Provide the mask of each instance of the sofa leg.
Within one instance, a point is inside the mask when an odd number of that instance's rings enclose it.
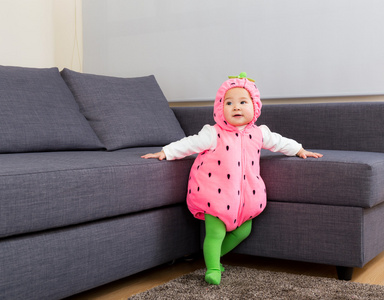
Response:
[[[352,279],[353,269],[353,267],[348,267],[338,266],[336,267],[337,271],[338,279],[343,280],[344,280],[348,281]]]

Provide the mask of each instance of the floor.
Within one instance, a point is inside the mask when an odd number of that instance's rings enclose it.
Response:
[[[115,300],[126,299],[130,296],[144,291],[200,268],[204,268],[204,262],[202,256],[191,261],[185,260],[176,261],[172,264],[163,265],[97,288],[65,299],[67,300]],[[337,278],[336,269],[334,266],[283,260],[257,257],[234,254],[228,254],[223,260],[223,264],[245,266],[262,270],[266,270],[323,277]],[[353,274],[352,281],[356,282],[372,284],[384,285],[384,252],[371,261],[363,268],[355,268]]]

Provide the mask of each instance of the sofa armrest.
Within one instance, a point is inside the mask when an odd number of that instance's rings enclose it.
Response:
[[[187,136],[191,135],[196,134],[203,128],[203,126],[207,124],[214,125],[215,123],[213,119],[213,106],[207,106],[205,107],[171,107],[174,113],[186,135]]]

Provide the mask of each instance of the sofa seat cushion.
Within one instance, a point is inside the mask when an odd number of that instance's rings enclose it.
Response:
[[[384,201],[384,153],[351,151],[321,150],[315,150],[325,155],[321,158],[317,159],[311,158],[303,159],[295,157],[288,157],[278,153],[274,153],[263,150],[261,161],[261,175],[265,182],[267,189],[268,200],[272,200],[287,202],[308,203],[326,205],[345,206],[364,207],[362,208],[372,207]]]
[[[72,150],[85,150],[100,149],[104,147],[84,116],[80,112],[79,107],[67,85],[62,78],[57,68],[48,68],[44,69],[0,66],[0,153],[7,153],[41,151]]]
[[[192,157],[177,161],[146,160],[139,157],[143,154],[160,150],[160,148],[131,148],[112,152],[102,151],[79,151],[14,154],[4,154],[0,156],[0,237],[36,231],[86,222],[155,208],[185,202],[189,171],[194,159]]]
[[[100,139],[108,150],[113,150],[131,147],[162,146],[186,136],[185,135],[167,101],[154,76],[149,76],[133,78],[121,78],[89,74],[84,74],[65,69],[61,73],[80,107],[81,111],[86,117]]]

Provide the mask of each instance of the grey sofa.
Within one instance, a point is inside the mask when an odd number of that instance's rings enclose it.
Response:
[[[143,160],[139,155],[160,150],[163,145],[187,135],[197,133],[204,124],[213,122],[212,107],[170,108],[153,76],[126,79],[77,73],[69,70],[0,67],[0,299],[59,299],[116,280],[189,254],[200,253],[201,223],[193,218],[186,208],[185,199],[189,170],[195,157],[174,161]],[[383,227],[384,223],[384,128],[383,123],[384,103],[346,103],[340,104],[286,105],[264,105],[259,122],[268,125],[272,130],[300,141],[307,149],[316,149],[325,155],[320,159],[301,159],[263,151],[260,168],[267,188],[269,202],[265,212],[255,219],[251,236],[235,250],[239,253],[336,265],[342,279],[348,279],[354,267],[362,267],[384,249]]]

